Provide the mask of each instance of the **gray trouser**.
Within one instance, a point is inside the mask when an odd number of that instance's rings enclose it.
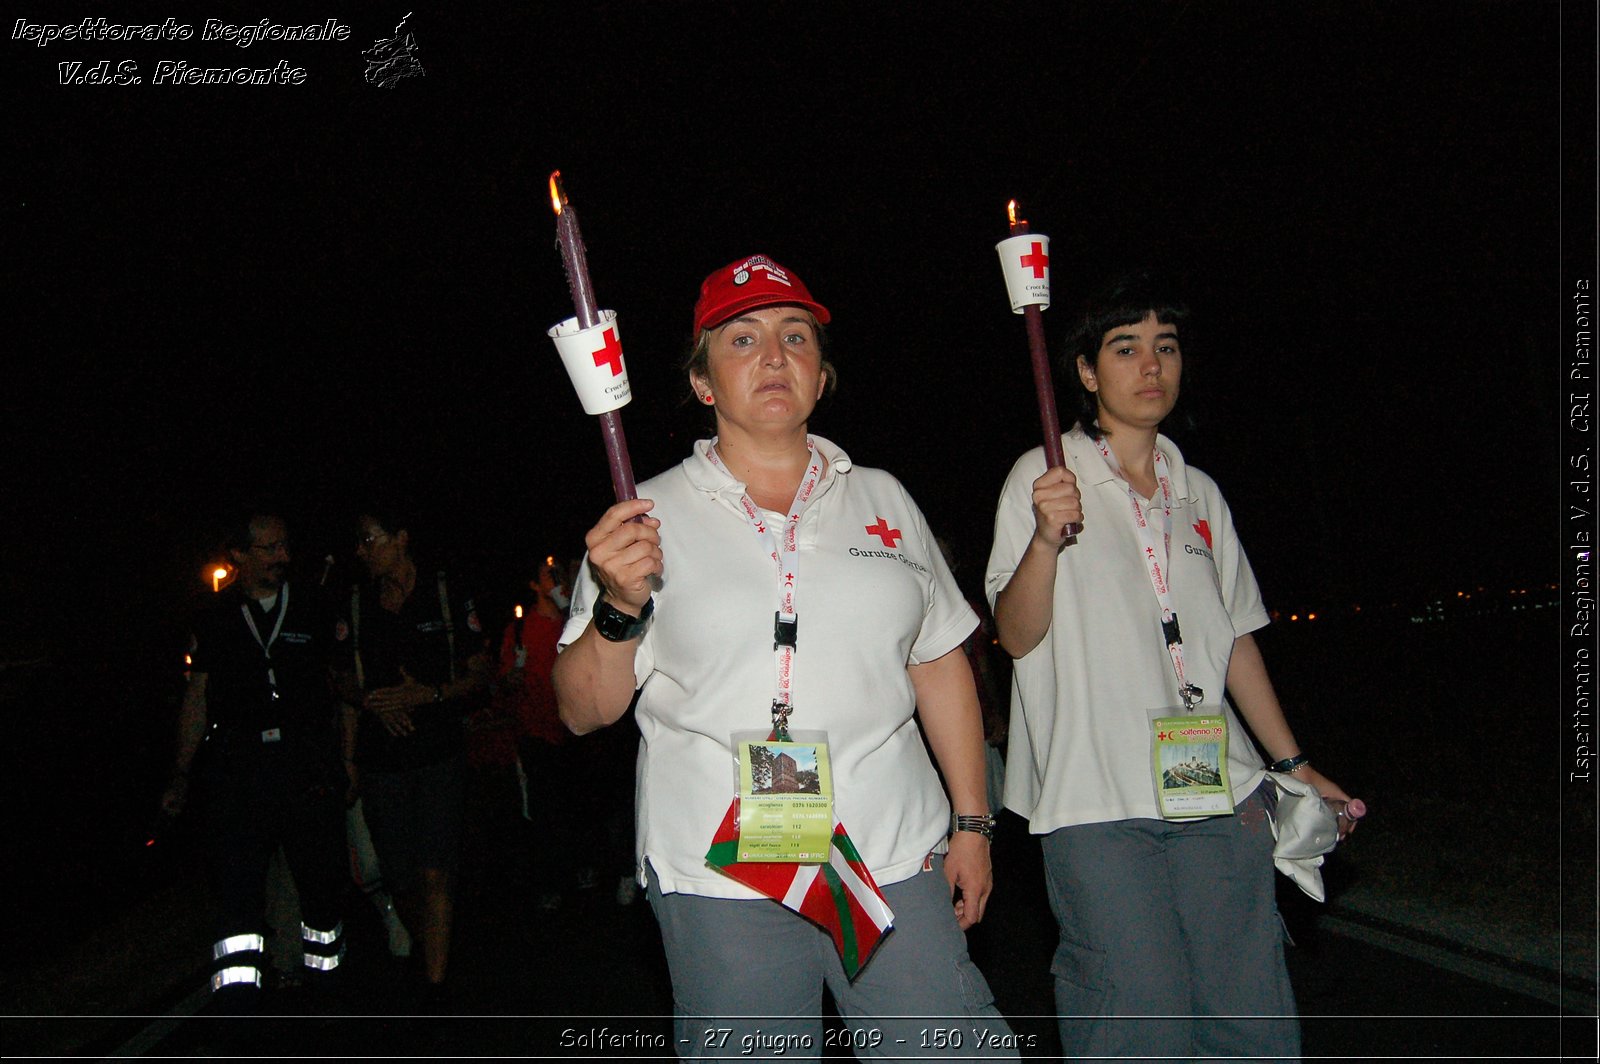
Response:
[[[839,1045],[861,1057],[877,1056],[1009,1059],[1019,1056],[986,982],[967,954],[964,934],[956,923],[940,858],[934,858],[934,870],[881,888],[895,916],[894,926],[853,982],[847,978],[829,935],[799,915],[770,900],[727,900],[675,893],[663,895],[651,869],[647,893],[662,932],[673,987],[679,1055],[685,1059],[817,1059],[823,1050],[822,989],[827,987],[848,1030],[835,1036]]]
[[[1168,1057],[1251,1056],[1294,1059],[1300,1052],[1295,1004],[1283,957],[1283,935],[1274,900],[1273,838],[1259,790],[1239,804],[1234,815],[1181,823],[1142,819],[1061,828],[1042,838],[1051,905],[1061,934],[1052,969],[1063,1052],[1068,1057]]]

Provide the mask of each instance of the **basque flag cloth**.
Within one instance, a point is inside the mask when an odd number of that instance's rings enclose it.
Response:
[[[884,935],[893,928],[893,914],[841,823],[835,818],[828,863],[737,862],[739,799],[735,796],[706,856],[708,863],[730,877],[789,908],[830,933],[848,977],[853,980],[871,956]]]

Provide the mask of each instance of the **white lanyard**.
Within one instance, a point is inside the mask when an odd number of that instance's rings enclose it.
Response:
[[[809,462],[780,533],[776,534],[765,514],[745,491],[740,498],[740,506],[748,522],[775,563],[779,590],[779,608],[775,614],[774,645],[776,660],[776,694],[772,705],[774,737],[781,741],[787,740],[787,722],[793,707],[793,665],[797,641],[796,587],[798,580],[798,523],[821,478],[823,462],[816,452],[814,440],[807,435]],[[714,466],[731,476],[719,457],[714,439],[706,454]]]
[[[271,647],[280,633],[287,610],[289,595],[289,586],[285,583],[280,589],[277,617],[273,628],[267,640],[263,641],[253,617],[249,602],[241,603],[241,609],[248,627],[255,640],[262,649],[268,664],[267,674],[272,690],[271,697],[275,700],[279,698],[274,668],[271,663]]]
[[[1163,636],[1177,677],[1179,693],[1186,711],[1192,711],[1204,696],[1204,691],[1186,682],[1182,640],[1168,579],[1172,522],[1172,493],[1167,460],[1158,448],[1154,454],[1154,469],[1162,500],[1162,534],[1159,544],[1145,513],[1144,502],[1128,481],[1116,457],[1102,438],[1095,441],[1101,455],[1113,473],[1123,484],[1130,500],[1136,534],[1140,540],[1145,568],[1160,609]]]

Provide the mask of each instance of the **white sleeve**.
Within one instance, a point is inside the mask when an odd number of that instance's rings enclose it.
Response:
[[[930,576],[929,599],[926,605],[921,628],[910,652],[910,664],[919,664],[935,660],[959,647],[979,624],[979,619],[960,590],[927,523],[924,515],[902,486],[908,509],[915,524],[915,532],[929,561]]]
[[[1032,483],[1045,472],[1042,448],[1036,448],[1020,457],[1014,465],[1002,489],[995,519],[994,540],[985,575],[985,593],[992,609],[999,594],[1009,583],[1033,535]]]
[[[600,592],[599,584],[594,579],[585,553],[572,593],[568,617],[558,642],[558,651],[563,650],[577,639],[591,623],[593,606]],[[652,634],[653,623],[641,638],[634,656],[635,686],[640,688],[655,669]]]
[[[1221,594],[1236,637],[1258,630],[1270,623],[1270,617],[1265,609],[1257,583],[1236,532],[1230,510],[1219,492],[1214,492],[1212,500],[1216,526],[1214,550]]]

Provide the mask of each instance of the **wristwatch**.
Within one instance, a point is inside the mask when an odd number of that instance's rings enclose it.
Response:
[[[653,597],[646,602],[637,618],[620,611],[603,599],[597,601],[594,612],[593,624],[600,636],[609,642],[623,642],[631,640],[641,635],[653,613],[654,606]]]

